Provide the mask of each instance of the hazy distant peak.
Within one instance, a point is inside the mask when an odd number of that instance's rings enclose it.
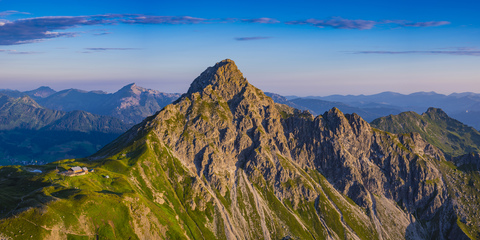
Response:
[[[21,103],[31,105],[39,105],[32,98],[27,95],[24,95],[20,97],[8,97],[9,101],[11,101],[13,103]]]
[[[126,85],[121,89],[131,89],[137,87],[136,83],[131,83]]]
[[[93,90],[91,91],[90,92],[90,93],[101,94],[108,94],[108,93],[102,90]]]
[[[48,86],[41,86],[38,88],[34,90],[39,91],[50,91],[55,92],[55,90],[54,90]]]
[[[428,92],[422,91],[420,92],[416,92],[408,95],[411,96],[429,96],[438,95],[445,96],[445,95],[437,93],[433,91]]]
[[[129,92],[130,93],[135,93],[133,94],[137,95],[143,92],[150,91],[146,89],[137,85],[135,84],[137,83],[131,83],[121,88],[117,93],[125,93]]]
[[[281,95],[274,93],[268,92],[264,92],[264,94],[268,96],[274,100],[275,102],[284,104],[284,103],[288,101],[287,98]]]
[[[51,88],[47,86],[42,86],[34,90],[24,92],[26,94],[33,97],[41,98],[45,98],[57,92]]]
[[[465,92],[461,93],[453,93],[449,95],[448,96],[460,98],[463,97],[476,96],[480,95],[479,94],[472,92]]]
[[[17,99],[18,103],[20,103],[24,104],[37,108],[44,108],[41,106],[34,100],[29,96],[27,95],[25,95]]]
[[[400,93],[389,91],[384,91],[386,92],[382,92],[377,94],[370,95],[372,96],[400,96],[405,95]],[[363,95],[358,95],[361,96],[369,96],[369,95],[365,95],[361,94]]]
[[[59,93],[66,94],[79,92],[77,93],[86,93],[89,91],[73,88],[68,88],[70,89],[66,89],[58,92]]]

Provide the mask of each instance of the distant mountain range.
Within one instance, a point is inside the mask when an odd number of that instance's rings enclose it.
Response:
[[[86,91],[75,89],[57,91],[45,86],[29,91],[22,92],[15,90],[0,90],[0,165],[13,164],[37,164],[55,161],[60,159],[85,157],[94,153],[134,125],[140,122],[145,118],[152,115],[178,98],[181,94],[171,94],[143,88],[134,84],[130,84],[111,94],[101,91]]]
[[[11,97],[0,93],[0,165],[13,164],[33,164],[45,163],[61,159],[85,157],[94,153],[106,144],[122,134],[131,126],[114,117],[102,116],[78,110],[69,112],[48,109],[41,106],[27,95],[17,98]]]
[[[440,108],[450,116],[480,131],[480,94],[467,92],[463,93],[455,93],[448,95],[439,94],[434,92],[419,92],[406,95],[393,92],[387,92],[371,95],[332,95],[323,97],[317,96],[300,97],[294,96],[285,97],[278,94],[266,92],[265,94],[270,97],[276,102],[302,110],[308,110],[315,115],[322,114],[335,106],[345,113],[356,113],[369,122],[377,118],[408,111],[413,111],[420,114],[430,107]],[[135,124],[140,122],[145,118],[152,115],[180,97],[182,93],[166,93],[140,87],[133,83],[125,86],[115,93],[108,93],[101,91],[87,91],[75,89],[68,89],[57,92],[49,87],[44,86],[34,90],[22,92],[15,90],[0,90],[1,93],[14,97],[29,96],[42,106],[47,108],[66,111],[81,110],[97,114],[115,117],[129,124]]]
[[[14,97],[20,97],[26,95],[30,96],[34,100],[43,107],[56,110],[68,111],[81,110],[100,115],[115,117],[123,121],[127,124],[135,124],[140,122],[145,118],[152,115],[178,98],[182,94],[176,93],[165,93],[158,91],[140,87],[132,83],[123,87],[119,91],[110,94],[102,91],[87,91],[75,89],[70,89],[59,91],[58,92],[48,87],[41,87],[34,90],[22,92],[14,90],[0,90],[1,93]]]
[[[299,97],[293,96],[284,97],[284,100],[301,106],[306,108],[315,114],[321,114],[329,109],[333,106],[339,108],[342,112],[349,113],[356,113],[369,122],[377,118],[393,114],[398,114],[402,112],[411,111],[421,114],[427,109],[431,107],[439,108],[446,112],[449,116],[477,129],[480,129],[480,94],[467,92],[465,93],[455,93],[448,95],[440,94],[433,92],[419,92],[406,95],[393,92],[384,92],[379,94],[369,95],[334,95],[322,97],[318,96]],[[271,97],[272,94],[265,93]]]

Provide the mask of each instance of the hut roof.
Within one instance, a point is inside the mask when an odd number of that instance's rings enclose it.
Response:
[[[78,166],[74,167],[72,167],[71,170],[75,172],[82,171],[82,168]]]

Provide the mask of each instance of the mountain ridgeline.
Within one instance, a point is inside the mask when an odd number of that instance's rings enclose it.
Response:
[[[165,93],[150,89],[143,88],[133,83],[123,87],[115,93],[108,93],[101,91],[87,91],[75,89],[67,89],[58,92],[48,87],[43,86],[34,90],[22,92],[14,90],[0,90],[0,93],[16,98],[22,97],[27,95],[43,107],[56,110],[67,111],[67,112],[79,110],[101,115],[114,117],[132,125],[141,122],[144,118],[152,115],[178,98],[182,94],[174,93]]]
[[[461,121],[461,122],[480,130],[480,123],[479,119],[480,113],[480,94],[468,92],[462,93],[453,93],[449,95],[440,94],[433,92],[419,92],[406,95],[393,92],[384,92],[379,94],[369,95],[334,95],[322,97],[313,96],[302,98],[303,103],[311,105],[317,105],[314,100],[320,100],[328,102],[332,102],[343,103],[338,107],[345,112],[356,112],[361,116],[368,121],[374,120],[373,116],[382,117],[391,114],[398,114],[407,111],[413,111],[421,114],[426,109],[430,107],[440,108],[450,116]],[[294,101],[293,97],[290,101]]]
[[[371,122],[372,126],[385,131],[400,134],[415,132],[419,133],[425,140],[442,150],[448,157],[456,157],[474,152],[480,152],[480,133],[475,129],[449,117],[443,110],[435,108],[429,108],[426,112],[421,115],[414,112],[406,112],[396,115],[391,115],[377,119]]]
[[[344,114],[336,108],[318,116],[277,103],[246,80],[233,61],[226,59],[204,71],[191,85],[188,92],[153,116],[147,118],[86,160],[71,161],[67,160],[40,166],[41,174],[28,173],[26,167],[0,167],[0,186],[8,190],[0,194],[0,237],[20,238],[34,235],[41,239],[93,238],[110,239],[421,239],[466,239],[479,237],[479,222],[476,216],[479,176],[476,172],[469,178],[464,178],[462,171],[446,160],[441,150],[426,142],[418,133],[394,134],[375,129],[356,114]],[[58,176],[55,170],[77,165],[95,169],[95,173],[68,178]],[[460,187],[465,179],[470,187],[464,194]],[[16,226],[24,226],[20,232]]]
[[[47,108],[66,111],[82,110],[96,114],[109,116],[117,118],[128,124],[135,124],[140,122],[146,117],[152,115],[178,98],[181,94],[169,93],[164,93],[157,91],[140,87],[134,84],[129,84],[113,94],[109,94],[99,91],[90,91],[90,92],[74,89],[69,89],[57,92],[52,92],[44,87],[31,91],[25,93],[32,97],[41,105]]]
[[[322,114],[334,107],[339,109],[344,113],[355,113],[361,116],[365,120],[370,122],[375,119],[391,114],[397,114],[401,112],[403,108],[380,103],[373,103],[375,102],[367,103],[362,102],[360,103],[347,103],[335,101],[329,101],[307,97],[305,98],[300,98],[296,97],[289,100],[286,98],[277,94],[271,93],[264,93],[273,99],[277,103],[284,104],[297,109],[305,110],[309,110],[313,115]]]

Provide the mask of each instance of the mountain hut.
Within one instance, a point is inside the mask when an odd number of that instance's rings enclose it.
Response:
[[[81,167],[77,166],[75,167],[73,167],[68,170],[70,172],[75,174],[78,173],[83,172],[83,169]]]

